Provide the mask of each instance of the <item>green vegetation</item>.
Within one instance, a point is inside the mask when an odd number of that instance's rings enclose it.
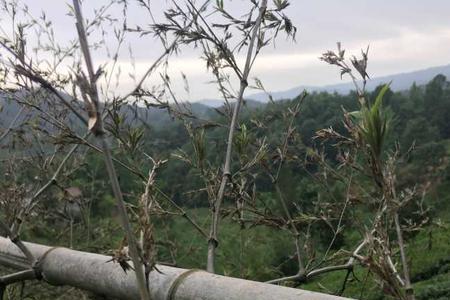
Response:
[[[345,94],[320,92],[275,102],[269,94],[267,104],[243,99],[250,87],[267,94],[262,82],[253,75],[252,68],[259,54],[282,34],[294,40],[297,29],[284,11],[291,5],[288,0],[247,1],[243,13],[237,16],[224,1],[205,1],[203,5],[192,0],[170,2],[160,18],[153,14],[150,1],[135,1],[136,8],[148,15],[149,25],[129,19],[129,1],[113,1],[84,19],[80,0],[74,0],[69,12],[76,20],[77,41],[65,48],[55,37],[52,24],[45,15],[34,17],[23,2],[3,0],[0,9],[11,22],[12,30],[1,30],[0,81],[1,128],[0,234],[19,247],[26,258],[27,271],[0,276],[0,299],[48,299],[53,294],[70,300],[87,294],[72,287],[41,291],[37,287],[24,288],[33,279],[44,277],[49,268],[29,251],[21,239],[111,255],[110,263],[119,263],[124,271],[131,269],[128,263],[132,260],[141,300],[149,299],[146,281],[150,272],[157,276],[158,264],[205,269],[210,272],[314,290],[361,299],[440,299],[448,296],[449,265],[447,225],[449,221],[450,83],[440,74],[423,87],[415,85],[401,92],[393,92],[387,83],[368,93],[368,47],[357,57],[347,55],[340,42],[336,50],[324,52],[319,59],[340,70],[340,75],[351,79],[356,91]],[[194,50],[199,55],[225,104],[219,108],[182,102],[172,83],[171,58],[186,49]],[[141,76],[137,75],[130,41],[131,35],[160,44],[161,53]],[[128,74],[134,83],[129,92],[121,93],[123,52],[126,43],[130,46],[130,61],[134,71]],[[98,65],[98,54],[105,49],[110,62]],[[119,291],[95,290],[101,284],[95,284],[89,289],[115,297]],[[188,78],[182,74],[185,91],[189,94]],[[108,36],[113,37],[116,46],[113,54]],[[40,36],[36,45],[27,37]],[[70,272],[69,277],[80,277],[85,274]]]
[[[412,86],[409,91],[394,93],[386,87],[381,87],[366,97],[375,103],[361,116],[364,127],[386,128],[386,120],[381,120],[377,110],[381,104],[380,92],[385,95],[383,107],[390,114],[388,145],[380,145],[378,136],[368,136],[377,155],[383,155],[382,149],[393,149],[396,140],[405,155],[397,176],[400,186],[425,186],[423,198],[403,208],[400,214],[404,223],[423,222],[424,226],[406,233],[408,256],[410,260],[411,277],[417,299],[447,299],[450,295],[450,238],[447,227],[450,217],[450,169],[449,165],[450,141],[450,83],[442,76],[438,76],[425,86]],[[44,218],[36,216],[27,224],[22,238],[48,244],[71,245],[78,249],[111,254],[121,242],[123,235],[115,215],[114,204],[101,157],[92,151],[86,162],[71,172],[40,205],[40,209],[48,212]],[[210,216],[207,192],[202,191],[203,183],[199,173],[201,169],[176,158],[193,156],[206,163],[220,165],[226,138],[226,129],[221,127],[204,127],[203,123],[194,121],[187,128],[185,123],[167,119],[164,124],[142,126],[142,132],[132,143],[118,142],[114,155],[144,173],[148,168],[148,163],[137,164],[129,147],[142,142],[144,151],[156,159],[169,160],[157,173],[157,186],[180,206],[203,228],[209,228]],[[283,214],[269,177],[258,173],[255,183],[257,190],[255,195],[274,216],[273,225],[268,222],[246,224],[237,214],[232,197],[226,197],[217,262],[217,273],[263,281],[296,273],[295,246],[288,228],[276,226],[277,216]],[[337,132],[344,132],[342,110],[353,111],[357,110],[356,94],[343,95],[324,93],[315,93],[306,97],[294,122],[298,134],[290,145],[290,152],[299,157],[306,157],[318,148],[331,165],[339,164],[338,153],[331,143],[322,143],[314,137],[318,130],[332,127]],[[174,212],[168,215],[163,213],[155,222],[155,237],[158,248],[157,261],[175,264],[180,267],[193,268],[206,267],[207,240],[185,219],[180,217],[161,192],[158,199],[165,210]],[[293,200],[290,208],[296,221],[301,222],[313,217],[314,202],[321,198],[330,200],[342,198],[346,187],[337,182],[325,189],[315,177],[320,168],[311,164],[300,165],[297,160],[288,160],[280,173],[279,184],[286,198]],[[300,98],[244,108],[239,132],[236,137],[236,161],[248,159],[250,147],[264,136],[269,146],[282,143],[286,122],[283,116],[289,107],[300,100]],[[361,267],[356,267],[350,277],[343,295],[363,299],[384,299],[381,289],[374,281],[374,276]],[[356,205],[343,219],[345,231],[337,235],[331,251],[342,249],[350,252],[359,239],[359,232],[353,229],[353,222],[364,222],[367,212],[361,205]],[[77,186],[89,201],[71,227],[66,210],[66,200],[61,194],[61,187]],[[299,287],[336,294],[341,290],[346,270],[322,275]],[[142,192],[142,179],[119,167],[120,182],[130,205],[134,205]],[[318,257],[326,251],[333,234],[326,224],[318,223],[314,232],[315,252]],[[209,123],[221,123],[225,117],[209,108]],[[36,173],[31,169],[19,175],[25,181]],[[411,216],[410,212],[417,212],[419,205],[423,216]]]

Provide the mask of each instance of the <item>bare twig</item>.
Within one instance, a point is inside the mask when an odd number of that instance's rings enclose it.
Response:
[[[0,285],[8,285],[16,282],[28,280],[36,279],[36,271],[33,269],[29,269],[27,270],[19,271],[19,272],[2,276],[0,278]]]
[[[263,0],[260,6],[259,14],[255,22],[251,39],[249,44],[244,68],[240,84],[240,89],[234,109],[228,135],[227,147],[222,178],[219,190],[216,198],[213,204],[213,212],[210,236],[208,243],[207,271],[214,273],[215,259],[215,251],[218,245],[218,230],[221,206],[224,196],[226,186],[231,177],[231,160],[233,140],[234,134],[239,113],[243,100],[245,90],[248,85],[248,78],[250,71],[250,66],[254,52],[255,43],[267,6],[267,0]]]
[[[10,124],[6,130],[4,131],[0,137],[0,142],[8,135],[13,128],[15,124],[19,118],[20,116],[23,112],[25,108],[25,106],[22,106],[20,110],[19,110],[14,118],[10,123]]]
[[[398,242],[402,264],[403,269],[403,273],[405,284],[405,288],[406,296],[408,300],[413,300],[415,299],[414,292],[413,288],[411,284],[409,272],[408,262],[406,258],[405,249],[401,227],[399,219],[399,215],[398,212],[395,212],[394,219]]]
[[[29,249],[26,246],[20,239],[18,235],[11,231],[9,227],[2,221],[0,219],[0,227],[6,234],[15,245],[20,249],[27,259],[31,267],[32,266],[33,266],[36,261],[36,260]]]
[[[287,281],[294,281],[298,283],[304,283],[320,275],[331,272],[343,270],[353,270],[356,260],[363,260],[365,259],[358,254],[368,242],[365,240],[359,244],[345,264],[333,266],[329,266],[314,270],[307,273],[302,273],[304,274],[299,273],[295,275],[276,279],[268,281],[266,283],[276,284]]]

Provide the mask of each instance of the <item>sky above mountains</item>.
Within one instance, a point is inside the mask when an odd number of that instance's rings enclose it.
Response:
[[[287,89],[300,85],[327,85],[341,82],[338,70],[323,63],[317,58],[328,49],[335,49],[337,41],[341,41],[348,54],[359,54],[360,49],[370,44],[369,61],[369,74],[374,77],[426,68],[431,66],[444,65],[450,63],[450,19],[448,15],[450,8],[450,2],[446,0],[376,0],[348,0],[344,1],[328,0],[291,0],[291,5],[286,11],[298,29],[296,42],[289,41],[282,37],[277,40],[276,47],[266,47],[258,59],[251,76],[260,78],[268,90],[275,91]],[[204,98],[217,98],[218,94],[214,85],[208,83],[212,78],[206,71],[204,62],[198,59],[201,54],[190,49],[186,49],[171,61],[171,71],[176,93],[182,100],[196,100]],[[142,74],[145,70],[162,51],[155,40],[150,37],[140,38],[134,35],[120,54],[119,63],[123,75],[135,71],[137,75]],[[68,41],[76,36],[73,18],[67,16],[68,8],[65,1],[45,0],[25,1],[34,15],[39,15],[43,9],[55,26],[55,34],[59,39]],[[140,8],[131,3],[128,14],[130,21],[142,24],[150,23],[149,16]],[[238,15],[249,2],[248,0],[225,0],[225,6]],[[157,20],[162,17],[161,11],[170,6],[169,1],[161,0],[151,0]],[[85,16],[90,17],[93,9],[101,7],[106,1],[101,0],[91,1],[84,0]],[[132,87],[133,80],[125,75],[120,81],[119,91],[126,91]],[[97,64],[107,61],[106,51],[100,51],[93,56]],[[184,91],[180,71],[187,75],[190,88],[188,93]],[[111,13],[120,15],[120,7],[111,7]],[[133,51],[134,65],[129,61],[129,48]],[[115,43],[111,37],[110,47],[114,49]],[[156,82],[157,76],[148,83]]]

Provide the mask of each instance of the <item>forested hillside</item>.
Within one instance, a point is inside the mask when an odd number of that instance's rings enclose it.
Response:
[[[226,106],[217,109],[185,105],[184,111],[189,112],[191,118],[180,120],[176,115],[168,116],[166,110],[154,109],[150,117],[135,119],[126,109],[119,130],[126,132],[128,140],[116,140],[114,150],[115,156],[135,169],[135,175],[131,175],[119,165],[120,181],[130,205],[135,205],[142,188],[140,175],[149,167],[147,161],[136,165],[134,150],[144,152],[156,161],[167,161],[157,169],[155,188],[160,192],[157,197],[164,207],[155,223],[158,260],[189,268],[203,265],[206,248],[204,238],[180,216],[180,210],[167,214],[173,207],[164,197],[170,198],[203,227],[209,223],[208,210],[208,196],[202,172],[210,172],[214,166],[220,167],[226,139],[226,128],[222,127],[227,115]],[[399,185],[420,191],[421,196],[401,211],[406,227],[421,222],[420,226],[407,233],[412,279],[418,299],[444,299],[450,295],[450,282],[448,246],[450,241],[447,225],[450,220],[449,194],[450,114],[450,83],[440,74],[424,86],[413,86],[408,90],[394,93],[389,91],[384,95],[384,105],[391,118],[388,143],[384,147],[388,153],[399,148],[402,162],[397,174]],[[330,180],[325,186],[322,178],[323,166],[315,161],[318,152],[328,164],[338,167],[342,153],[334,147],[334,141],[322,142],[317,136],[319,130],[330,128],[345,135],[343,113],[358,110],[357,96],[354,92],[347,95],[331,94],[323,92],[257,106],[252,105],[244,106],[241,125],[235,141],[238,151],[235,161],[251,159],[264,139],[268,148],[262,163],[269,165],[271,160],[281,160],[275,145],[283,144],[290,109],[297,103],[300,110],[292,120],[293,131],[289,136],[289,153],[279,177],[279,185],[287,199],[292,199],[291,209],[300,224],[314,224],[322,229],[313,233],[317,253],[326,251],[333,234],[334,218],[317,220],[317,201],[339,201],[346,194],[338,181]],[[40,209],[46,211],[46,218],[37,217],[28,223],[23,238],[48,243],[55,243],[91,251],[103,251],[117,247],[122,237],[116,225],[110,221],[109,215],[114,212],[111,191],[105,183],[106,177],[99,154],[89,151],[85,161],[67,171],[67,178],[60,182],[44,200]],[[293,245],[283,225],[283,211],[276,200],[276,191],[270,177],[262,172],[255,171],[238,180],[252,182],[254,194],[249,197],[262,200],[269,217],[253,218],[246,221],[236,213],[236,202],[230,194],[225,203],[223,232],[219,250],[219,273],[258,280],[266,280],[297,272],[292,264]],[[342,232],[337,234],[330,250],[351,249],[359,234],[354,223],[365,222],[366,204],[356,197],[342,222]],[[372,275],[356,267],[343,295],[356,298],[361,294],[364,299],[382,299],[379,287],[366,279]],[[339,291],[346,273],[341,271],[314,279],[300,287],[329,292]],[[26,178],[47,177],[46,173],[29,165],[22,174],[8,174],[6,167],[2,170],[6,176],[23,177],[24,187],[15,187],[14,194],[26,188]],[[75,212],[68,208],[67,193],[74,190],[79,192],[83,198]],[[31,116],[25,124],[14,129],[9,138],[21,140],[24,131],[36,118]],[[40,151],[23,151],[19,149],[3,149],[11,157],[18,155],[34,155]],[[202,169],[194,161],[200,159],[209,166]],[[373,101],[381,87],[367,97]],[[50,141],[58,144],[61,137],[50,137]],[[3,191],[12,191],[5,180]],[[43,161],[50,159],[41,153]],[[411,217],[410,212],[422,214]],[[112,133],[114,123],[110,123]]]
[[[389,112],[393,117],[387,148],[393,149],[396,142],[405,153],[411,148],[405,167],[413,183],[417,176],[424,175],[424,170],[441,164],[448,154],[448,149],[450,134],[450,123],[447,118],[450,114],[450,88],[449,83],[444,76],[438,75],[425,86],[413,86],[408,90],[394,93],[389,91],[385,96],[385,103]],[[332,161],[336,162],[336,154],[331,146],[320,143],[315,137],[318,130],[331,127],[340,132],[343,132],[343,110],[353,111],[358,109],[357,97],[355,93],[345,95],[324,93],[309,94],[303,101],[299,115],[295,120],[295,124],[298,135],[297,146],[297,156],[306,157],[309,150],[324,147],[326,157]],[[175,121],[166,124],[162,129],[154,129],[152,138],[148,145],[148,152],[162,159],[170,159],[165,170],[161,170],[161,182],[165,184],[168,192],[175,195],[179,195],[178,191],[195,190],[196,186],[191,186],[192,182],[184,182],[180,179],[188,175],[190,166],[177,161],[172,155],[181,149],[189,154],[193,150],[184,122]],[[279,101],[258,107],[246,107],[242,118],[245,125],[245,132],[253,139],[248,143],[255,143],[259,137],[267,135],[267,140],[276,141],[282,138],[285,127],[283,120],[283,115],[292,104],[299,100],[300,96],[296,99]],[[212,161],[223,147],[225,131],[219,126],[205,131],[206,137],[210,148],[206,151]],[[293,168],[290,177],[293,186],[298,186],[300,182],[312,180],[301,168]],[[214,109],[209,109],[211,128],[222,120],[218,112]],[[180,196],[179,202],[185,205],[191,201],[197,206],[202,204],[201,199]],[[202,122],[194,123],[193,127],[203,127]],[[372,93],[372,99],[378,94],[379,88]],[[404,178],[405,184],[408,184],[407,178]],[[218,108],[219,113],[224,108]]]

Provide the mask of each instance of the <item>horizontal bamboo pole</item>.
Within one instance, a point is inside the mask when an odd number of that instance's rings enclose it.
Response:
[[[258,300],[280,299],[289,300],[340,300],[348,299],[335,296],[274,285],[217,275],[198,270],[189,270],[159,265],[156,267],[162,272],[152,271],[149,277],[149,289],[153,300],[190,300],[194,299],[211,300]],[[130,271],[126,274],[117,263],[111,262],[111,257],[97,254],[77,251],[65,248],[54,248],[32,243],[24,243],[41,265],[43,278],[52,285],[66,285],[88,290],[97,294],[126,300],[139,299],[139,293],[134,274]],[[18,248],[9,239],[0,237],[0,265],[20,270],[27,268],[27,260]]]

